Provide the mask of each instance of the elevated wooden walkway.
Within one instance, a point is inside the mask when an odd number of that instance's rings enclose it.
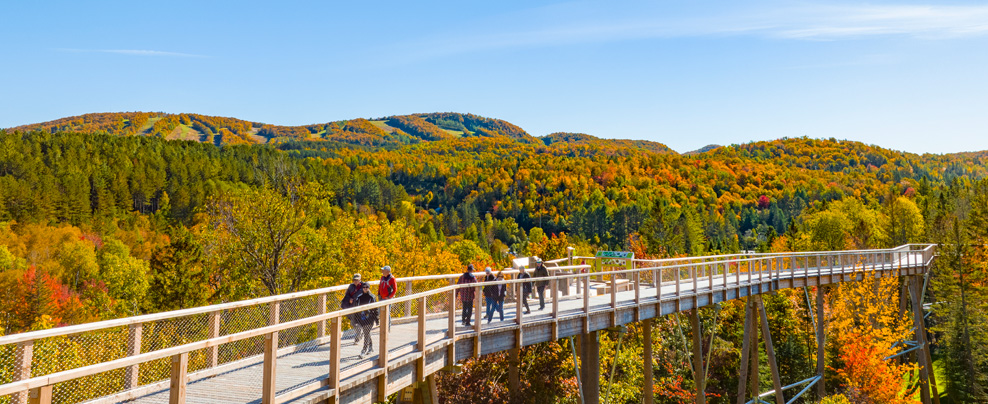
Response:
[[[538,298],[530,298],[531,314],[523,315],[518,309],[522,280],[504,280],[511,291],[501,320],[486,323],[480,288],[488,283],[472,284],[477,290],[472,327],[461,326],[461,306],[454,294],[463,287],[451,284],[460,274],[399,279],[401,297],[354,309],[337,309],[344,286],[227,304],[0,337],[0,365],[9,367],[11,378],[0,385],[0,397],[8,394],[11,402],[76,402],[195,403],[376,402],[466,358],[568,337],[775,290],[861,280],[869,273],[879,276],[905,276],[925,273],[934,258],[934,246],[910,245],[885,250],[737,255],[659,260],[627,260],[622,269],[601,271],[605,263],[592,261],[590,265],[568,265],[575,259],[594,260],[590,256],[556,260],[546,293],[546,308],[538,311]],[[374,328],[372,353],[362,358],[346,316],[368,309],[381,309],[383,326]],[[588,288],[592,281],[609,285],[605,295]],[[626,290],[615,287],[622,282],[632,286]]]

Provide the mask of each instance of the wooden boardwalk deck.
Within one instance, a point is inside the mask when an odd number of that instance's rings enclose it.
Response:
[[[476,355],[474,348],[479,345],[483,355],[513,347],[520,337],[526,345],[690,309],[719,302],[791,287],[827,284],[861,278],[863,271],[873,271],[884,276],[912,275],[926,269],[919,266],[896,261],[882,265],[797,269],[776,273],[765,271],[749,273],[711,276],[697,279],[686,279],[679,282],[664,282],[659,293],[653,285],[641,284],[635,289],[616,293],[615,305],[610,293],[589,296],[589,313],[585,312],[584,298],[571,288],[568,296],[560,298],[557,316],[553,317],[552,304],[547,293],[546,309],[539,311],[537,298],[528,300],[533,312],[522,317],[523,323],[517,325],[515,304],[509,301],[505,303],[504,321],[500,321],[496,312],[494,322],[483,325],[479,344],[474,327],[457,326],[454,361]],[[372,337],[375,346],[371,356],[358,357],[361,346],[355,345],[353,331],[344,331],[339,358],[332,358],[328,344],[313,344],[293,352],[278,354],[276,386],[279,402],[309,402],[319,400],[333,393],[326,387],[303,393],[296,392],[300,387],[326,380],[335,360],[341,367],[340,386],[347,386],[347,393],[339,398],[341,402],[370,402],[376,395],[376,386],[372,379],[382,374],[378,362],[379,329],[375,328]],[[426,322],[427,347],[424,353],[416,350],[419,323],[395,321],[389,333],[389,352],[388,391],[393,392],[424,376],[416,374],[413,361],[427,355],[425,373],[432,373],[452,362],[446,357],[451,340],[447,337],[448,317],[432,315]],[[238,362],[221,373],[197,380],[194,373],[190,374],[186,400],[191,403],[261,403],[263,354]],[[170,390],[166,386],[135,398],[132,403],[168,403]]]

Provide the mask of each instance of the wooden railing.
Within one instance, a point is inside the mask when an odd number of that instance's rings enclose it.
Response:
[[[32,402],[78,402],[101,398],[109,401],[136,398],[167,388],[172,402],[183,402],[189,383],[242,367],[245,360],[262,362],[260,399],[265,403],[283,402],[328,387],[331,395],[339,396],[342,379],[369,371],[385,383],[391,357],[415,355],[422,375],[426,352],[437,349],[453,349],[459,333],[481,333],[481,310],[477,307],[474,327],[468,331],[457,331],[457,291],[473,287],[478,307],[485,284],[453,285],[459,274],[398,278],[402,296],[356,308],[340,309],[338,304],[346,285],[243,301],[59,328],[0,337],[0,365],[7,366],[12,379],[0,386],[0,398],[8,394],[15,403],[27,402],[30,393]],[[679,299],[720,288],[777,281],[816,272],[843,273],[866,270],[927,267],[936,253],[933,245],[906,245],[892,249],[826,252],[762,254],[737,254],[633,261],[632,269],[592,272],[593,265],[562,265],[549,268],[553,275],[548,278],[500,281],[512,291],[508,301],[519,303],[521,284],[539,280],[549,282],[547,301],[552,305],[549,317],[554,321],[568,317],[591,318],[591,295],[610,295],[610,304],[598,310],[612,310],[620,304],[653,300]],[[279,356],[328,344],[330,361],[325,378],[278,393],[276,383]],[[340,360],[349,316],[371,309],[380,310],[378,358],[344,364]],[[417,333],[412,342],[398,347],[389,337],[388,326],[414,323]],[[560,316],[560,304],[575,286],[582,303],[580,311]],[[569,264],[577,260],[593,261],[594,257],[568,257],[548,264]],[[629,285],[634,294],[619,302],[620,285]],[[95,349],[91,362],[73,360]],[[526,321],[519,309],[513,322],[519,327]],[[518,272],[505,268],[504,273],[512,276]],[[651,288],[653,296],[643,295]]]

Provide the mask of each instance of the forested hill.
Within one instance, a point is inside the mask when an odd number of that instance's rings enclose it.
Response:
[[[540,138],[533,137],[519,127],[506,121],[469,114],[451,113],[433,113],[392,116],[378,119],[356,119],[300,126],[279,126],[231,118],[189,114],[176,114],[137,112],[117,113],[96,113],[64,118],[47,122],[13,127],[10,131],[27,131],[38,130],[50,132],[62,131],[88,133],[100,132],[115,135],[139,135],[157,137],[173,140],[190,140],[221,145],[279,143],[294,141],[316,141],[325,140],[363,146],[395,146],[459,138],[504,138],[527,144],[549,145],[554,143],[597,144],[610,148],[632,148],[661,153],[675,153],[662,143],[637,140],[605,140],[583,134],[556,133]]]

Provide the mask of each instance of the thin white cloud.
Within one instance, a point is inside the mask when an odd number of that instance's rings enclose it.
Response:
[[[139,56],[170,57],[197,58],[203,58],[207,56],[194,54],[175,52],[171,52],[152,50],[124,49],[63,49],[65,48],[57,50],[67,52],[92,53],[104,53],[128,55]]]
[[[660,38],[723,36],[746,36],[793,40],[850,40],[881,36],[906,36],[930,40],[971,37],[988,35],[988,5],[955,6],[943,5],[853,5],[810,3],[752,7],[710,12],[708,7],[698,6],[694,9],[669,11],[654,3],[629,5],[624,12],[614,12],[621,6],[589,7],[584,2],[572,3],[575,11],[559,13],[565,5],[554,5],[553,14],[566,14],[566,18],[545,18],[546,10],[532,10],[532,14],[510,21],[489,21],[456,34],[404,43],[403,47],[417,50],[420,56],[435,56],[482,50],[556,46]]]

